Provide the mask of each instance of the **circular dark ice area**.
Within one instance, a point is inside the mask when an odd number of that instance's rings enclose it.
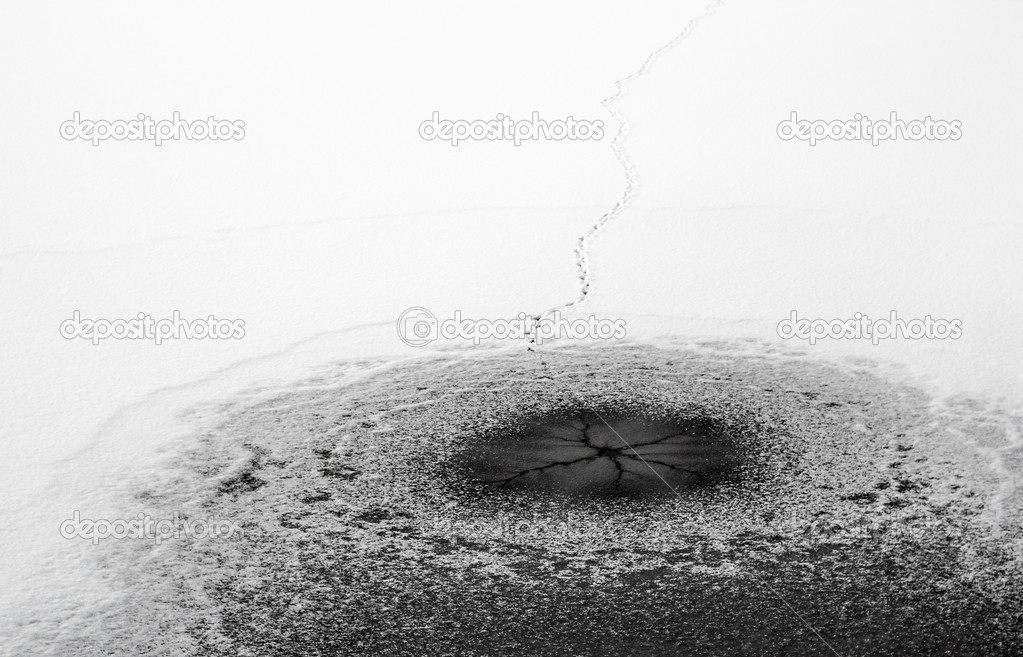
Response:
[[[629,495],[658,496],[680,494],[689,489],[711,485],[732,474],[739,461],[739,454],[730,438],[707,420],[680,420],[650,417],[638,414],[607,414],[583,410],[560,412],[515,423],[492,431],[465,455],[465,465],[472,478],[493,487],[509,490],[531,490],[572,495],[599,496]]]

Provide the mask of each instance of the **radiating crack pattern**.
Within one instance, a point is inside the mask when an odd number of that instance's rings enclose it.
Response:
[[[469,459],[469,469],[476,479],[494,487],[517,490],[527,489],[578,495],[662,495],[712,483],[737,463],[736,451],[728,440],[700,426],[679,426],[668,421],[637,416],[618,416],[604,420],[594,414],[582,411],[535,421],[520,430],[513,429],[487,440]]]
[[[536,317],[537,321],[547,318],[556,311],[583,304],[589,296],[593,285],[589,262],[588,245],[605,225],[624,211],[634,198],[637,187],[637,179],[633,165],[624,151],[623,143],[629,131],[629,124],[615,106],[627,93],[629,83],[644,75],[661,55],[689,36],[698,24],[714,12],[724,0],[716,0],[706,6],[701,14],[689,20],[680,32],[664,45],[647,55],[640,67],[628,75],[615,81],[615,92],[602,100],[601,104],[618,126],[611,143],[611,149],[624,172],[625,184],[622,194],[611,208],[602,214],[590,228],[577,239],[574,255],[581,290],[575,299],[547,310]]]

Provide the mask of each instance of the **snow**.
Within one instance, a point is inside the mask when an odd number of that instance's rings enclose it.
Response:
[[[454,2],[438,6],[277,10],[237,2],[163,10],[126,3],[9,6],[0,10],[0,76],[11,102],[0,105],[0,296],[4,301],[0,346],[5,385],[0,400],[0,513],[7,552],[1,566],[0,617],[14,621],[54,617],[73,600],[103,600],[109,584],[80,570],[86,552],[60,538],[56,527],[74,511],[130,506],[131,483],[157,469],[184,434],[180,413],[202,402],[303,379],[331,360],[359,357],[397,359],[420,355],[396,339],[393,324],[405,307],[424,306],[439,316],[507,317],[559,306],[580,292],[571,251],[577,238],[616,202],[626,179],[606,137],[602,142],[468,143],[456,147],[420,140],[415,129],[432,112],[467,119],[509,115],[611,119],[599,105],[621,79],[702,10],[703,2],[589,3],[584,8],[527,2],[486,15],[474,4]],[[747,1],[726,2],[633,83],[617,107],[630,125],[625,149],[639,183],[632,203],[591,242],[592,295],[577,313],[628,318],[630,339],[674,335],[776,339],[775,326],[794,308],[804,317],[845,318],[856,312],[961,318],[964,336],[958,341],[826,341],[806,350],[824,359],[867,358],[905,366],[909,375],[939,396],[975,396],[1018,414],[1023,391],[1021,275],[1023,138],[1014,111],[1022,102],[1019,4],[798,2],[765,6]],[[91,118],[205,116],[245,119],[248,133],[241,143],[65,143],[56,128],[76,110]],[[846,119],[856,113],[961,119],[965,136],[957,142],[828,142],[815,146],[778,140],[774,127],[794,109],[809,118]],[[103,342],[63,340],[57,327],[76,310],[91,318],[207,316],[245,319],[246,337],[238,341]]]

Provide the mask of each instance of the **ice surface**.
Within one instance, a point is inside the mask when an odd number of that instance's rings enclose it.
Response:
[[[529,3],[501,16],[502,30],[481,27],[470,4],[453,4],[450,11],[361,9],[333,16],[251,10],[243,4],[204,9],[205,20],[126,5],[101,12],[68,3],[58,13],[27,5],[2,10],[0,74],[13,101],[2,106],[0,294],[4,391],[0,399],[0,516],[7,553],[0,567],[0,617],[28,641],[116,596],[117,574],[95,571],[89,546],[61,539],[56,528],[75,509],[94,514],[133,511],[137,483],[155,475],[195,431],[185,410],[246,391],[286,387],[338,359],[366,358],[377,367],[421,354],[397,341],[392,324],[405,308],[424,305],[440,316],[504,317],[556,307],[579,294],[572,246],[618,198],[625,180],[608,144],[470,144],[455,148],[419,141],[414,127],[434,110],[474,119],[500,112],[604,117],[599,100],[704,5],[660,2],[641,8],[613,5],[582,12]],[[579,313],[628,318],[630,338],[776,338],[774,326],[794,308],[807,317],[848,317],[855,313],[961,317],[965,332],[958,342],[826,342],[805,350],[813,359],[878,359],[889,373],[987,417],[987,433],[962,435],[985,456],[999,509],[1019,510],[1019,417],[1023,390],[1021,276],[1023,189],[1018,183],[1023,145],[1014,110],[1021,102],[1020,7],[1008,4],[908,3],[794,3],[766,6],[728,1],[631,86],[618,108],[631,124],[626,146],[638,183],[632,203],[601,231],[589,250],[593,292]],[[56,129],[75,109],[94,117],[213,113],[247,120],[252,135],[230,150],[209,143],[152,145],[65,143]],[[794,108],[812,118],[846,118],[857,112],[959,118],[966,136],[958,143],[829,143],[811,147],[777,140],[773,127]],[[246,320],[246,339],[235,342],[105,343],[98,346],[61,339],[57,326],[75,310],[95,318],[213,314]]]

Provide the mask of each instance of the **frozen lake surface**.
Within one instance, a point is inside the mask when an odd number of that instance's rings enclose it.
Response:
[[[303,655],[341,641],[349,652],[419,648],[490,629],[489,651],[664,650],[679,645],[816,654],[826,637],[843,654],[882,651],[996,654],[1017,628],[1023,383],[1022,136],[1012,110],[1021,104],[1020,9],[1014,5],[789,3],[780,8],[726,1],[682,40],[672,42],[703,3],[664,3],[587,13],[529,4],[496,31],[423,9],[245,14],[251,23],[237,30],[231,7],[213,8],[202,27],[174,14],[154,33],[155,16],[133,8],[109,17],[69,5],[60,17],[24,6],[2,22],[3,76],[20,102],[0,107],[4,138],[0,273],[5,391],[1,398],[0,515],[7,554],[0,568],[0,643],[9,654],[279,654],[283,644]],[[625,341],[466,344],[442,340],[416,350],[398,340],[394,320],[412,306],[446,317],[504,318],[562,307],[569,317],[625,320]],[[626,140],[562,143],[446,145],[419,140],[414,127],[436,110],[468,118],[532,112],[628,121]],[[78,109],[93,117],[215,112],[246,119],[249,135],[232,149],[213,143],[92,145],[59,141],[56,127]],[[931,114],[963,121],[963,138],[955,142],[785,142],[774,131],[793,109],[810,118]],[[89,341],[63,339],[57,328],[77,310],[89,318],[225,316],[245,320],[244,340]],[[669,496],[641,495],[626,449],[587,432],[594,411],[641,446],[649,435],[629,418],[716,438],[667,455],[675,466],[723,471],[705,486],[664,470]],[[776,327],[794,311],[805,318],[936,317],[960,320],[963,336],[953,340],[782,340]],[[58,529],[76,510],[82,518],[209,517],[239,523],[241,537],[227,541],[67,540]],[[489,484],[534,468],[552,470],[523,487]],[[576,422],[584,424],[579,454],[552,447],[551,435],[572,440]],[[619,97],[613,83],[641,70]],[[194,38],[187,57],[176,46],[184,33]],[[605,493],[588,501],[572,493],[580,488]],[[228,83],[206,64],[234,71]]]

